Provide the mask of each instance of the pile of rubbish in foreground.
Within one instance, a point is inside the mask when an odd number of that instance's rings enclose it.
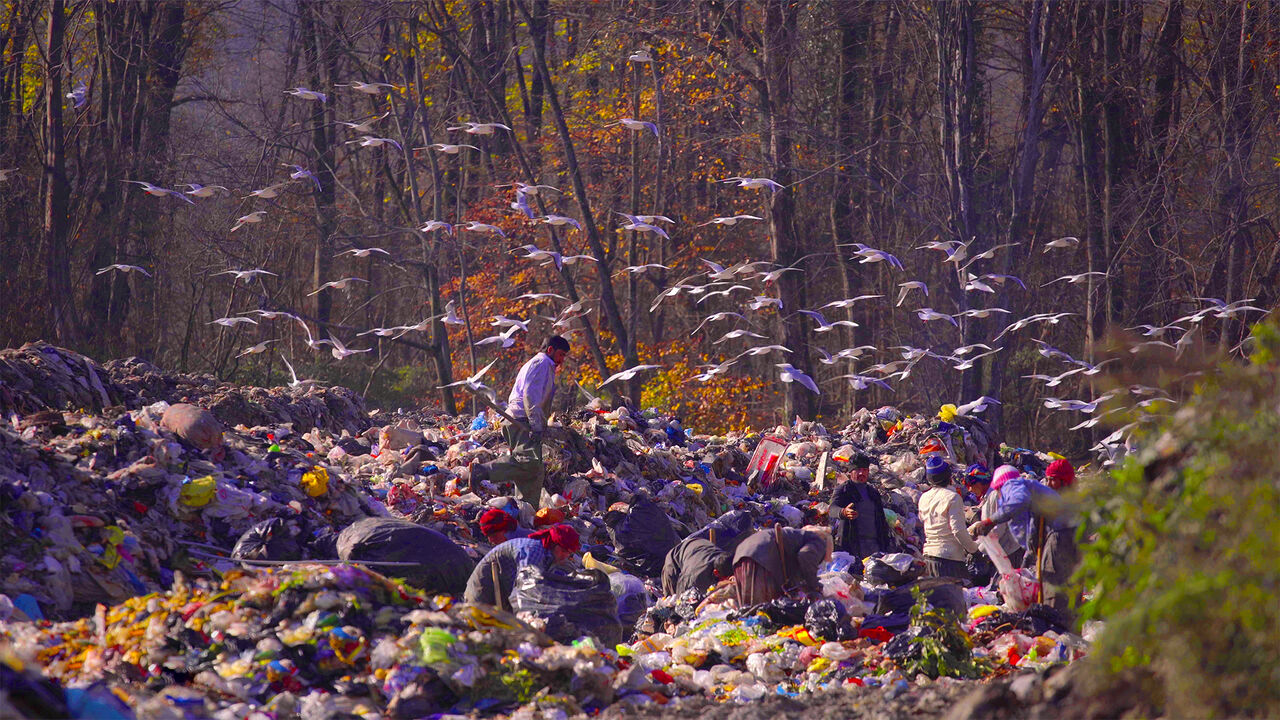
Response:
[[[469,464],[491,460],[506,448],[495,418],[368,413],[357,395],[341,388],[242,388],[160,371],[135,359],[99,365],[68,350],[37,344],[0,352],[0,503],[0,543],[0,717],[241,718],[418,717],[443,713],[555,718],[619,707],[707,701],[743,702],[837,692],[907,699],[927,687],[1048,669],[1083,656],[1089,644],[1060,613],[1022,594],[921,576],[922,527],[915,508],[924,487],[920,448],[933,441],[953,464],[1013,462],[1028,472],[1044,469],[1048,455],[1000,445],[979,420],[903,417],[888,437],[872,410],[860,410],[839,430],[804,421],[761,434],[702,435],[652,411],[584,407],[546,433],[547,482],[538,507],[506,496],[507,489],[469,478]],[[819,569],[820,592],[739,608],[731,582],[664,596],[660,579],[666,554],[684,538],[697,535],[725,548],[761,527],[827,525],[832,486],[858,458],[870,458],[894,546],[862,560],[837,551]],[[563,572],[522,572],[503,609],[462,601],[462,589],[476,561],[491,548],[478,519],[494,506],[511,510],[525,529],[565,523],[576,528],[584,550]]]

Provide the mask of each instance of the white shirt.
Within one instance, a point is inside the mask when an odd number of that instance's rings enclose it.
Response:
[[[556,363],[544,352],[540,352],[525,363],[519,371],[508,399],[506,412],[515,418],[528,421],[533,431],[538,432],[545,430],[547,419],[547,413],[554,390]]]
[[[919,515],[924,528],[925,542],[923,548],[923,555],[944,559],[964,561],[967,553],[972,553],[978,550],[977,544],[970,536],[965,522],[963,500],[953,489],[942,487],[933,487],[923,494],[918,502]]]

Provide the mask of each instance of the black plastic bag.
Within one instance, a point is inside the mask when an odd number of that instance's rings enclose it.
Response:
[[[863,560],[864,568],[864,576],[871,582],[897,587],[911,582],[921,577],[924,572],[924,562],[901,553],[884,553],[876,552]]]
[[[714,542],[718,547],[732,554],[740,542],[754,532],[753,520],[750,514],[744,510],[734,510],[720,516],[704,527],[692,533],[690,537],[709,539],[713,529],[715,536]]]
[[[272,518],[253,525],[241,535],[231,553],[232,558],[238,560],[296,560],[302,557],[301,547],[285,521],[280,518]]]
[[[774,627],[780,627],[803,624],[808,606],[808,602],[783,596],[757,606],[755,610],[765,615],[770,625]]]
[[[806,612],[804,620],[804,627],[813,635],[829,641],[836,641],[840,642],[853,639],[857,636],[850,622],[848,612],[840,602],[831,598],[824,598],[813,603]]]
[[[876,614],[908,614],[915,603],[912,591],[916,587],[922,591],[929,605],[950,610],[962,617],[968,611],[962,588],[953,580],[948,578],[927,578],[903,586],[880,596],[875,609]]]
[[[0,707],[7,705],[18,711],[20,717],[43,718],[71,718],[64,692],[57,682],[40,676],[33,672],[21,672],[13,669],[4,663],[0,664]]]
[[[337,553],[340,560],[398,563],[410,563],[410,565],[370,565],[371,569],[388,576],[401,578],[412,585],[428,591],[462,595],[475,563],[463,549],[446,536],[434,530],[407,521],[390,518],[365,518],[344,529],[337,539]]]
[[[1058,633],[1068,632],[1071,628],[1070,620],[1059,610],[1049,605],[1037,603],[1030,606],[1018,616],[1015,627],[1034,636],[1042,635],[1050,629]]]
[[[966,563],[966,570],[971,578],[971,582],[976,586],[984,586],[988,584],[995,575],[996,570],[992,561],[983,553],[975,553],[970,555]]]
[[[524,566],[518,572],[510,599],[512,608],[518,612],[527,612],[546,620],[546,633],[559,642],[568,643],[583,635],[593,635],[607,647],[611,647],[622,641],[622,626],[617,613],[617,605],[608,577],[603,573],[595,570],[573,573],[553,569],[544,571],[535,566]]]
[[[680,540],[673,528],[670,520],[662,509],[650,499],[641,496],[633,502],[628,511],[612,511],[606,514],[604,519],[609,529],[616,553],[624,562],[627,570],[643,577],[654,577],[660,575],[666,555]]]
[[[910,626],[904,631],[897,634],[885,644],[882,653],[893,660],[900,666],[907,660],[918,658],[922,651],[922,646],[912,641],[921,636],[923,630],[918,626]]]

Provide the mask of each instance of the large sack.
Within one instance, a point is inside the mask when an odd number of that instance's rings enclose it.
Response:
[[[232,558],[238,560],[269,560],[273,561],[296,560],[301,558],[301,547],[285,521],[280,518],[272,518],[253,525],[240,536],[232,551]]]
[[[604,518],[613,541],[615,552],[635,574],[647,577],[658,576],[661,572],[666,554],[680,541],[666,513],[653,501],[643,496],[633,502],[628,511],[610,511]]]
[[[736,549],[738,544],[755,531],[751,515],[743,510],[734,510],[720,516],[704,527],[689,536],[705,539],[709,539],[713,530],[715,537],[713,542],[721,549],[732,554]]]
[[[180,403],[168,406],[161,419],[161,426],[195,446],[202,449],[209,449],[221,446],[223,439],[223,427],[220,421],[208,410],[186,403]]]
[[[349,526],[340,533],[337,540],[338,559],[346,561],[397,562],[414,563],[409,566],[386,566],[372,565],[371,569],[391,577],[401,578],[412,585],[429,591],[461,595],[475,563],[465,551],[446,536],[436,531],[408,521],[391,518],[365,518]]]
[[[608,576],[597,570],[572,573],[554,569],[545,571],[531,565],[520,568],[510,599],[512,607],[516,612],[528,612],[546,621],[546,633],[559,642],[568,643],[583,635],[592,635],[601,641],[604,647],[612,647],[622,641],[622,626],[618,618],[616,601]]]

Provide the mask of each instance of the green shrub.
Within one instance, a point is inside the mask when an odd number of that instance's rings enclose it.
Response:
[[[1254,328],[1255,348],[1249,365],[1223,361],[1201,376],[1194,392],[1143,439],[1144,448],[1089,492],[1093,540],[1083,546],[1083,560],[1077,577],[1094,595],[1082,608],[1082,617],[1104,619],[1107,625],[1087,666],[1093,693],[1105,693],[1137,678],[1144,686],[1154,707],[1181,717],[1280,717],[1280,514],[1280,475],[1277,468],[1280,416],[1280,332],[1270,323]]]

